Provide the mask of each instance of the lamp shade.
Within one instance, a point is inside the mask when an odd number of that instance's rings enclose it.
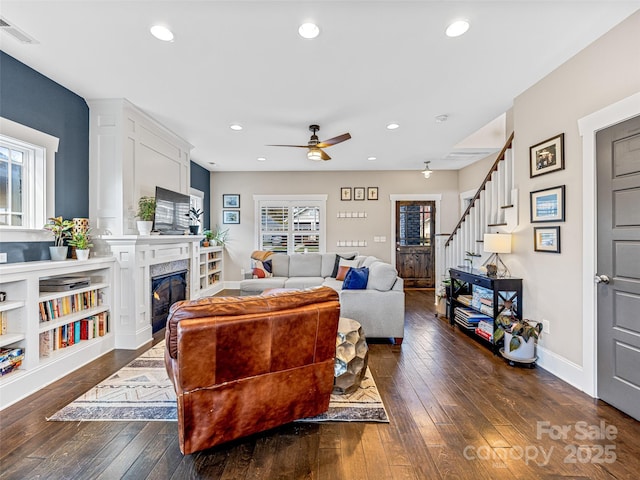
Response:
[[[511,234],[484,234],[484,251],[491,253],[511,253]]]

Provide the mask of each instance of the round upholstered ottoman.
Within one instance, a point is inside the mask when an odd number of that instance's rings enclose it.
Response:
[[[336,339],[336,351],[334,367],[334,384],[333,393],[343,394],[352,392],[358,389],[367,369],[368,357],[368,347],[363,330],[359,322],[349,318],[341,317],[339,321]]]

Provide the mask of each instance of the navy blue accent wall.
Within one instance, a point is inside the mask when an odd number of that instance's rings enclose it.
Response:
[[[203,208],[204,212],[203,219],[203,225],[205,230],[211,228],[210,221],[210,172],[194,162],[190,162],[190,177],[191,187],[204,192],[204,203]]]
[[[89,109],[84,99],[0,50],[0,116],[56,137],[60,139],[55,164],[55,215],[68,218],[89,216]]]

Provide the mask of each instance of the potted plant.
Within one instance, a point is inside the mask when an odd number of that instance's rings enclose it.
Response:
[[[542,333],[542,323],[526,319],[516,319],[511,312],[510,314],[500,315],[496,320],[496,329],[494,332],[494,342],[496,343],[504,338],[504,346],[501,352],[506,359],[513,361],[523,363],[534,363],[536,359],[536,344]]]
[[[76,256],[78,260],[87,260],[89,256],[90,249],[93,245],[90,240],[90,229],[83,231],[78,231],[73,233],[67,243],[71,246],[75,247]]]
[[[217,224],[215,228],[211,233],[210,241],[212,245],[224,246],[227,240],[229,231],[228,229],[222,230]]]
[[[139,220],[137,222],[137,227],[140,235],[150,235],[155,214],[156,204],[155,197],[141,196],[138,202],[138,208],[136,216]]]
[[[190,221],[191,219],[191,224],[189,228],[192,235],[197,235],[200,227],[200,222],[199,224],[200,218],[204,213],[202,210],[191,207],[189,211]]]
[[[44,225],[44,228],[52,232],[54,236],[54,246],[49,247],[51,258],[53,260],[65,260],[68,252],[68,246],[64,245],[64,240],[68,238],[70,234],[70,230],[72,229],[74,224],[71,220],[65,220],[60,216],[58,217],[52,217],[48,219],[48,223]]]
[[[205,230],[203,233],[203,234],[205,238],[202,243],[202,246],[205,247],[209,247],[210,245],[210,243],[213,237],[213,232],[210,230]]]

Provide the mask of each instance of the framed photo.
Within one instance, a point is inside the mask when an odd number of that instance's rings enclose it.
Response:
[[[560,253],[560,229],[559,225],[554,227],[534,227],[534,251],[539,252]]]
[[[563,133],[530,147],[530,178],[541,175],[564,169],[564,135]]]
[[[223,194],[223,208],[240,208],[240,195],[238,194]]]
[[[367,200],[378,200],[378,187],[368,187],[367,190]]]
[[[555,187],[531,192],[530,195],[530,214],[532,223],[543,222],[550,222],[565,221],[565,185]]]
[[[341,200],[344,201],[348,201],[352,200],[352,189],[349,187],[342,187],[341,190]]]
[[[353,190],[354,196],[354,200],[359,201],[364,201],[365,199],[365,187],[354,187]]]
[[[223,224],[240,224],[240,211],[238,210],[223,210]]]

